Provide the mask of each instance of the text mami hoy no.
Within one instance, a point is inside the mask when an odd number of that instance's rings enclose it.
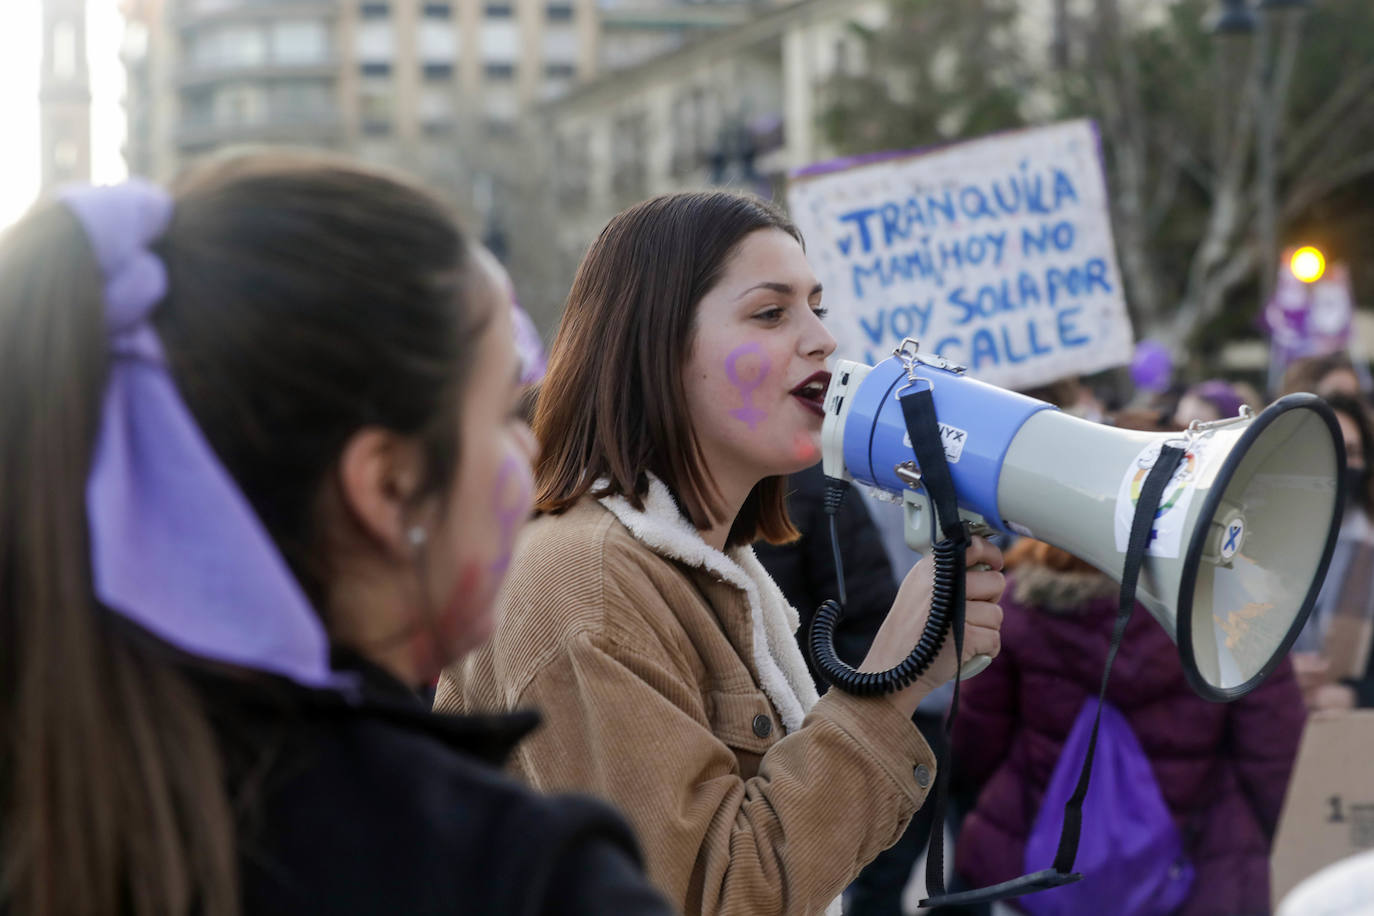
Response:
[[[854,297],[861,303],[897,285],[931,285],[942,292],[897,304],[889,301],[858,316],[870,362],[885,340],[925,336],[933,327],[965,330],[934,341],[933,351],[977,369],[986,365],[1012,364],[1090,344],[1093,338],[1083,329],[1081,298],[1115,291],[1106,258],[1072,254],[1080,235],[1073,220],[1051,219],[1013,229],[981,228],[951,237],[949,230],[1009,217],[1060,216],[1068,205],[1080,202],[1072,180],[1060,169],[1051,169],[1048,176],[1028,172],[1023,162],[1021,172],[1004,181],[912,195],[903,201],[852,210],[837,217],[849,231],[836,238],[840,253],[856,259],[850,266]],[[1009,251],[1019,251],[1022,262],[1053,258],[1057,263],[1009,273],[1004,265]],[[968,271],[982,274],[986,282],[945,286],[948,279]],[[1004,320],[997,328],[995,318],[1033,309],[1037,314],[1025,316],[1024,323]]]

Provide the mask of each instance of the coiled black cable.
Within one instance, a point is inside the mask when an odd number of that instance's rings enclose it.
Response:
[[[829,683],[848,693],[860,696],[874,696],[898,691],[908,686],[925,672],[937,656],[952,626],[954,605],[958,591],[958,580],[963,574],[964,545],[947,538],[934,544],[935,567],[931,610],[919,641],[905,660],[893,668],[878,672],[861,672],[839,658],[834,646],[835,630],[844,613],[846,599],[842,563],[838,540],[836,515],[848,487],[848,481],[827,477],[824,507],[830,518],[830,532],[840,600],[826,600],[815,612],[809,635],[809,646],[814,664]]]

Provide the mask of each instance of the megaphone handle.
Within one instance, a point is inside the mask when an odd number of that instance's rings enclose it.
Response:
[[[986,670],[993,660],[992,656],[985,654],[976,654],[960,666],[960,680],[967,680],[976,676]],[[985,563],[979,563],[969,568],[973,570],[990,570],[991,566]]]

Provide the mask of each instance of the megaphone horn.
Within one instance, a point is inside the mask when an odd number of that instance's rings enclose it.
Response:
[[[1233,700],[1257,686],[1286,653],[1310,614],[1334,549],[1343,503],[1344,449],[1338,424],[1329,406],[1311,394],[1288,395],[1258,413],[1190,427],[1183,433],[1154,433],[1114,428],[1065,414],[1052,405],[969,378],[962,369],[936,357],[915,358],[914,342],[874,367],[840,359],[832,374],[822,435],[825,474],[858,482],[901,500],[905,506],[908,544],[919,550],[929,546],[933,512],[920,488],[920,473],[897,397],[914,376],[932,389],[943,447],[962,516],[985,529],[1031,536],[1068,551],[1120,580],[1131,522],[1142,482],[1166,442],[1182,446],[1186,456],[1168,484],[1156,515],[1141,573],[1138,599],[1176,640],[1190,684],[1203,698]]]

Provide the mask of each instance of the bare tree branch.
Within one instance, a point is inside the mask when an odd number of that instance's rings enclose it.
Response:
[[[1344,185],[1374,172],[1374,150],[1356,158],[1345,161],[1340,167],[1325,172],[1298,186],[1288,194],[1282,211],[1285,219],[1297,216],[1306,208]]]
[[[1288,132],[1282,167],[1286,171],[1291,171],[1304,161],[1311,158],[1314,149],[1328,147],[1336,130],[1360,124],[1362,119],[1346,117],[1348,110],[1355,106],[1367,103],[1374,90],[1374,64],[1366,64],[1347,73],[1336,90],[1308,117]]]

